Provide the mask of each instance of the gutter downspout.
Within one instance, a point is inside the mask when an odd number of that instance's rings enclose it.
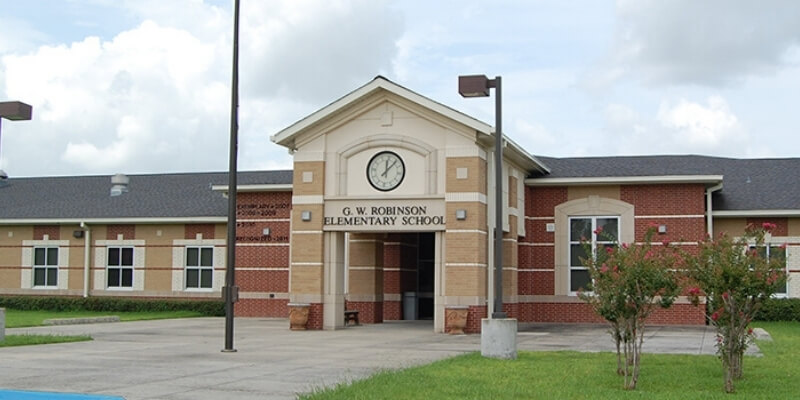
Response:
[[[723,185],[722,183],[713,186],[706,189],[706,198],[707,220],[707,233],[709,238],[713,238],[713,228],[712,205],[712,192],[718,191],[722,189]]]
[[[85,233],[84,260],[84,271],[83,294],[84,299],[89,296],[89,285],[90,263],[91,256],[90,254],[91,234],[91,230],[87,224],[82,221],[80,224],[81,229],[83,229]]]

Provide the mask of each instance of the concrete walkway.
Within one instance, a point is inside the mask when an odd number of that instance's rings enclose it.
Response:
[[[368,376],[379,370],[400,368],[426,363],[459,354],[480,350],[480,335],[453,336],[432,333],[432,323],[427,321],[391,322],[347,328],[343,330],[291,332],[285,319],[237,319],[235,323],[235,353],[220,353],[224,345],[224,318],[198,318],[191,319],[127,322],[104,324],[8,329],[7,334],[33,333],[88,334],[95,339],[91,342],[0,348],[0,388],[119,395],[129,400],[142,399],[294,399],[296,394]],[[521,324],[518,339],[518,350],[613,351],[613,344],[602,325],[551,325]],[[706,327],[651,327],[644,345],[645,351],[664,353],[714,354],[714,333]]]

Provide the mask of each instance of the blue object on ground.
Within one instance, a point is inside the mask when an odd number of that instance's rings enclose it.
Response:
[[[124,398],[117,396],[97,395],[70,393],[42,392],[6,390],[0,389],[0,400],[124,400]]]

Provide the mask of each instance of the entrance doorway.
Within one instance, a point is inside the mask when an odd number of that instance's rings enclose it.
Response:
[[[417,284],[416,296],[417,298],[417,319],[426,320],[432,320],[434,316],[434,295],[435,249],[435,234],[431,232],[418,233],[418,237]]]

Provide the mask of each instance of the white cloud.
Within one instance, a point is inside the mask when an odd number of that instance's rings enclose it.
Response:
[[[610,145],[612,154],[711,154],[730,156],[751,156],[754,148],[749,142],[748,132],[731,109],[726,100],[719,96],[711,96],[706,100],[706,104],[680,99],[676,101],[664,100],[653,114],[643,114],[624,104],[608,104],[604,110],[605,128],[602,137],[597,140],[606,143],[606,149]]]
[[[741,80],[753,75],[772,74],[787,61],[785,54],[800,45],[800,2],[792,0],[778,0],[767,3],[746,1],[710,0],[705,1],[683,0],[668,1],[652,0],[617,0],[618,20],[614,54],[606,71],[599,74],[613,80],[624,74],[630,74],[650,84],[681,84],[722,85]]]
[[[26,52],[0,53],[0,97],[20,99],[34,105],[34,120],[21,127],[12,127],[3,139],[3,165],[12,176],[42,174],[222,170],[227,169],[230,107],[232,17],[229,10],[200,0],[133,0],[112,4],[139,21],[138,26],[122,30],[107,39],[88,37],[74,42],[36,47]],[[244,2],[241,10],[240,69],[239,168],[247,169],[288,164],[286,150],[269,142],[269,135],[380,74],[389,72],[402,28],[402,18],[383,1],[302,2],[289,0],[264,2]],[[14,134],[17,128],[25,135]]]
[[[702,149],[710,149],[717,148],[726,143],[741,143],[745,135],[743,130],[736,116],[731,111],[727,103],[722,97],[713,96],[708,99],[708,106],[687,101],[682,99],[674,106],[666,102],[662,104],[658,112],[657,120],[666,128],[671,130],[675,139],[685,142],[693,148]]]
[[[322,2],[287,1],[281,2],[251,2],[242,7],[241,60],[243,80],[245,76],[249,84],[244,89],[249,96],[279,96],[283,98],[314,103],[321,106],[345,94],[380,74],[386,74],[391,71],[393,59],[398,51],[397,43],[402,32],[403,22],[399,14],[390,9],[386,1],[363,0],[349,1],[338,0]]]

